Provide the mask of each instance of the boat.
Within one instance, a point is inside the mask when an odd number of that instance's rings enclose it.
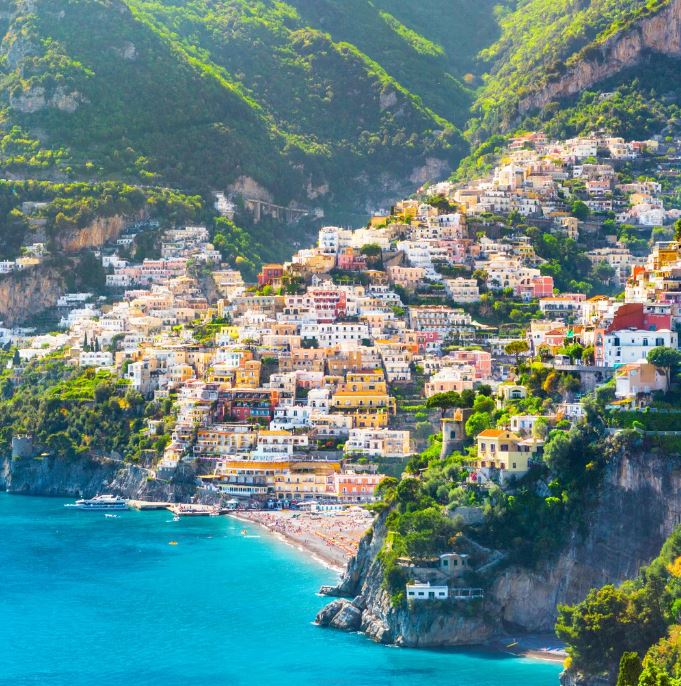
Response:
[[[118,515],[109,513],[105,513],[104,516],[106,518],[118,518]]]
[[[247,529],[242,529],[241,531],[241,535],[246,536],[248,533]]]
[[[82,510],[93,511],[109,511],[114,510],[119,511],[128,509],[128,504],[124,499],[117,496],[107,494],[105,495],[98,495],[90,499],[80,499],[73,503],[65,505],[65,507]]]
[[[176,516],[180,517],[185,516],[208,516],[216,514],[219,514],[219,509],[213,506],[198,504],[178,504],[170,507],[170,511]]]
[[[172,520],[174,522],[180,521],[180,519],[179,515],[175,515]]]

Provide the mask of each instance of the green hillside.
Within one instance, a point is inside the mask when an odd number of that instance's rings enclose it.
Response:
[[[471,123],[478,136],[483,137],[499,128],[506,128],[518,122],[518,105],[523,98],[541,91],[547,84],[557,81],[574,65],[596,53],[606,40],[625,33],[643,19],[660,11],[670,4],[671,0],[594,0],[587,2],[576,0],[519,0],[513,10],[507,9],[500,17],[501,37],[481,53],[481,57],[487,62],[489,72],[485,78],[485,86],[480,90],[474,109],[475,118]],[[638,75],[646,75],[648,68],[644,65],[633,74],[627,74],[629,80]],[[596,84],[592,90],[601,91],[605,84]],[[549,115],[561,108],[551,106]]]
[[[638,21],[665,8],[670,0],[109,0],[8,0],[0,14],[0,172],[5,178],[97,183],[110,181],[175,188],[190,194],[229,189],[233,183],[254,180],[276,203],[323,207],[331,218],[384,205],[428,179],[444,177],[470,150],[461,128],[477,143],[520,126],[543,128],[556,137],[584,133],[595,126],[624,135],[650,135],[679,120],[680,61],[658,55],[571,98],[519,116],[519,102],[551,84],[610,37],[628,31]]]
[[[24,175],[38,173],[88,179],[118,178],[134,182],[165,183],[193,191],[224,188],[241,176],[252,177],[280,201],[337,205],[382,199],[414,185],[413,172],[428,163],[433,172],[455,164],[467,147],[455,126],[464,125],[474,93],[463,82],[475,82],[475,55],[496,32],[491,0],[459,0],[455,12],[442,0],[425,3],[357,0],[345,2],[210,0],[72,0],[66,3],[38,0],[30,4],[10,1],[11,12],[0,16],[3,34],[0,71],[4,104],[0,121],[9,145],[0,151],[5,168]],[[480,32],[469,31],[478,20]]]

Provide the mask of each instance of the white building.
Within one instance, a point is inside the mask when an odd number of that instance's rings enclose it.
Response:
[[[96,352],[93,351],[89,352],[81,352],[79,356],[79,365],[82,367],[92,366],[97,367],[111,366],[113,363],[113,356],[111,352],[105,351],[100,351]]]
[[[406,585],[407,600],[446,600],[449,596],[449,590],[447,585],[433,585],[429,582],[423,583],[414,581]]]
[[[652,348],[660,346],[678,348],[678,333],[665,329],[652,331],[633,329],[626,329],[604,334],[603,339],[603,365],[612,366],[633,363],[646,358],[648,353]]]

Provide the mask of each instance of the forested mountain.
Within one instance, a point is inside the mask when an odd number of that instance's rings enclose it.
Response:
[[[536,116],[531,124],[554,130],[555,135],[568,135],[600,127],[621,134],[642,134],[661,129],[668,121],[678,115],[677,97],[681,80],[681,3],[676,0],[518,0],[513,12],[508,6],[500,16],[501,37],[481,53],[488,69],[484,87],[478,93],[471,128],[479,138],[518,125],[525,117]]]
[[[491,0],[458,2],[453,14],[442,0],[426,2],[309,1],[283,2],[136,0],[18,0],[2,4],[2,82],[5,167],[23,173],[50,168],[73,174],[123,177],[129,180],[167,183],[193,190],[226,187],[239,177],[252,177],[279,201],[347,202],[351,196],[382,198],[406,181],[412,184],[447,169],[465,151],[465,144],[455,125],[464,125],[474,92],[463,81],[474,82],[475,55],[495,32]],[[479,20],[481,30],[474,35],[461,23],[465,17],[469,26]],[[433,26],[429,36],[418,32]]]
[[[82,181],[121,180],[132,183],[169,185],[190,192],[246,187],[280,204],[362,209],[379,206],[423,181],[445,175],[469,150],[463,130],[477,143],[498,132],[529,124],[563,136],[597,126],[621,133],[651,133],[676,120],[681,44],[681,3],[677,0],[80,0],[3,0],[0,4],[0,165],[5,176]]]

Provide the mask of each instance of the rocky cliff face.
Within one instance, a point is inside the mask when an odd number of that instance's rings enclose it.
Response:
[[[69,253],[78,252],[85,249],[97,248],[109,242],[117,239],[125,228],[128,218],[118,215],[110,217],[99,217],[85,227],[66,232],[60,232],[55,241],[63,251]]]
[[[376,555],[381,548],[385,537],[384,523],[380,517],[371,536],[365,539],[333,594],[354,597],[353,604],[362,611],[359,628],[376,640],[414,647],[434,647],[476,644],[511,632],[535,632],[552,631],[555,622],[557,604],[580,601],[590,588],[608,583],[618,584],[636,575],[640,567],[655,557],[673,528],[681,522],[681,457],[656,454],[620,454],[609,466],[598,500],[586,517],[586,526],[584,532],[574,531],[568,544],[557,559],[548,560],[533,570],[518,566],[504,567],[491,579],[484,602],[478,606],[421,604],[414,608],[393,608],[382,585],[383,571]],[[322,624],[335,626],[333,612],[322,613],[318,619]]]
[[[161,482],[149,477],[150,473],[145,469],[108,456],[82,456],[71,460],[67,460],[53,457],[13,459],[9,457],[0,458],[0,489],[14,494],[68,497],[90,497],[103,492],[112,493],[127,498],[162,501],[187,501],[196,493],[194,473],[189,467],[183,470],[170,482]]]
[[[598,82],[615,75],[627,68],[635,66],[642,62],[650,52],[681,58],[681,0],[673,0],[668,7],[656,14],[640,21],[632,27],[614,35],[597,48],[588,50],[584,58],[578,61],[558,80],[543,85],[541,89],[521,101],[519,107],[521,113],[543,108],[550,101],[579,93]]]
[[[65,291],[65,281],[63,273],[55,267],[45,266],[38,266],[24,271],[11,273],[0,278],[0,319],[4,326],[11,326],[28,320],[33,315],[56,305],[58,299]]]
[[[0,319],[6,327],[28,321],[31,317],[56,305],[57,301],[66,289],[64,269],[48,264],[42,264],[22,271],[10,273],[0,278]],[[122,232],[130,218],[119,216],[97,218],[84,228],[60,233],[55,240],[61,253],[71,254],[88,249],[97,248],[118,238]]]

